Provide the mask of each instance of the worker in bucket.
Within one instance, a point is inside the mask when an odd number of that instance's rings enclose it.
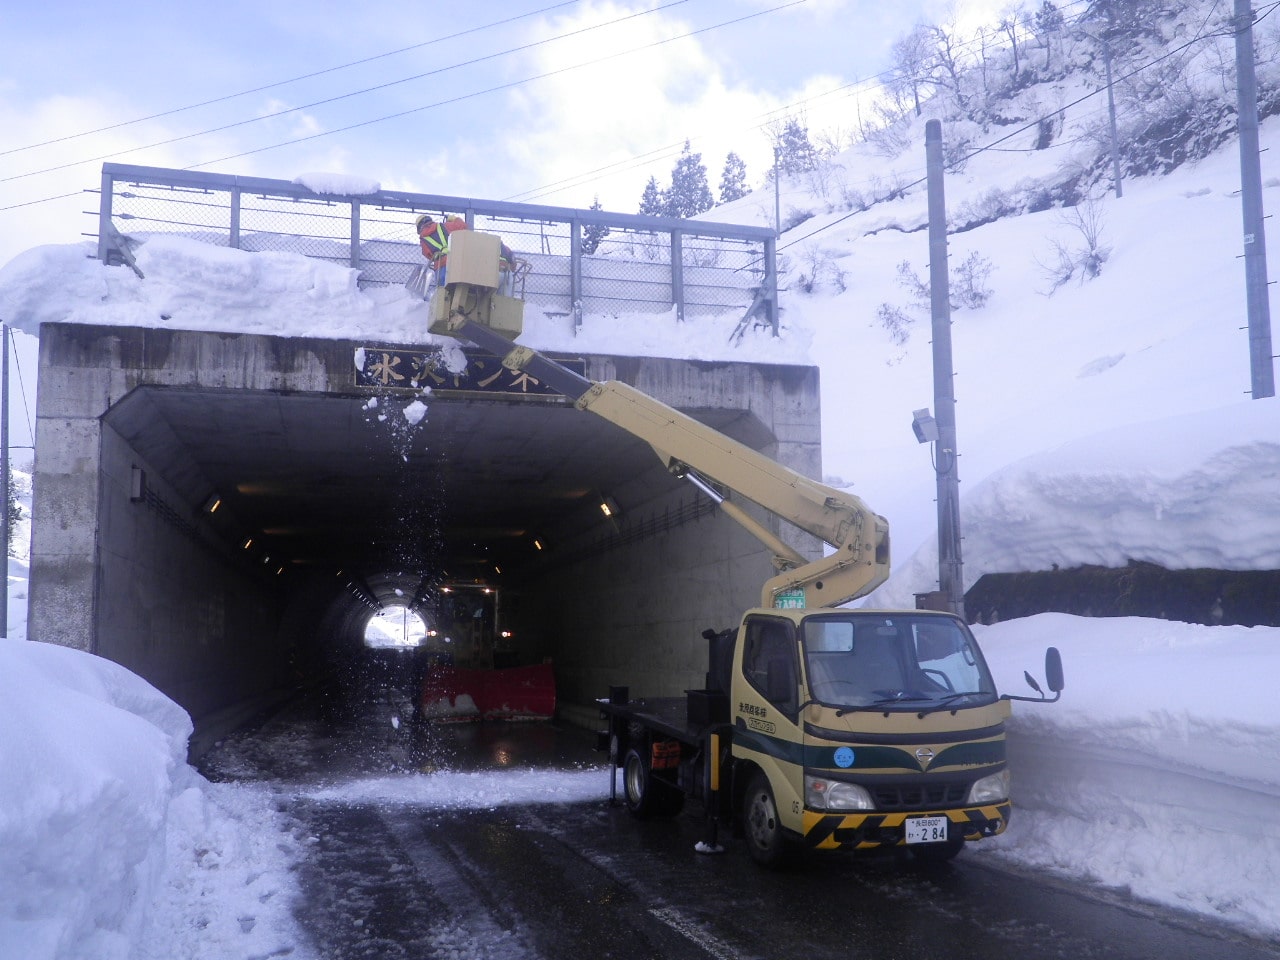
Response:
[[[436,284],[442,287],[445,283],[449,236],[460,229],[466,229],[467,223],[461,216],[451,215],[443,221],[437,222],[429,215],[424,214],[418,217],[415,223],[416,230],[419,237],[422,254],[436,272]]]

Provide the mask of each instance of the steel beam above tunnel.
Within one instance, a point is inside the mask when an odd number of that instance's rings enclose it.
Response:
[[[95,651],[134,668],[196,713],[241,694],[246,668],[266,684],[285,670],[281,635],[304,645],[313,639],[285,623],[304,594],[312,604],[343,590],[368,607],[413,600],[427,585],[459,580],[510,587],[531,584],[561,595],[590,575],[602,550],[622,550],[630,581],[656,584],[673,566],[653,555],[671,529],[714,512],[708,503],[695,503],[646,446],[607,423],[526,382],[495,390],[499,368],[492,357],[471,356],[480,374],[471,382],[440,368],[399,379],[372,374],[398,357],[406,371],[431,354],[424,347],[159,329],[49,324],[42,328],[30,600],[31,637]],[[812,476],[820,466],[816,369],[804,367],[595,356],[567,358],[592,380],[621,379]],[[769,557],[727,535],[697,563],[725,564],[722,606],[753,595]],[[606,518],[598,508],[605,498],[622,514]],[[577,628],[563,623],[544,634],[571,635]],[[356,622],[348,615],[315,622]]]

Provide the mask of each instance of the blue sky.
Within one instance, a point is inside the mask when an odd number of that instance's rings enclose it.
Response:
[[[759,183],[770,155],[764,124],[802,111],[812,131],[847,137],[859,122],[851,85],[886,68],[890,44],[920,20],[976,25],[1002,6],[990,0],[878,2],[871,0],[509,0],[481,4],[236,0],[216,4],[136,1],[114,6],[68,0],[0,11],[0,129],[6,130],[0,161],[0,248],[0,264],[33,244],[73,242],[94,226],[84,212],[97,202],[79,191],[96,186],[103,159],[289,179],[307,171],[356,174],[395,189],[587,207],[598,194],[605,208],[633,213],[648,175],[664,181],[685,138],[702,154],[714,190],[729,149],[746,159],[750,183]]]

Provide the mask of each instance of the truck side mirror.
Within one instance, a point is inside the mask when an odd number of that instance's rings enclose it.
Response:
[[[1038,698],[1008,694],[1001,694],[1001,700],[1014,700],[1052,703],[1058,700],[1064,687],[1064,681],[1063,670],[1060,653],[1056,647],[1049,647],[1046,652],[1045,667],[1046,685],[1055,695],[1051,698],[1047,697],[1035,679],[1029,672],[1024,672],[1024,677],[1027,683],[1039,696]]]
[[[1061,658],[1059,651],[1056,647],[1049,647],[1046,652],[1045,665],[1045,675],[1048,688],[1055,693],[1060,693],[1064,688],[1064,676]]]

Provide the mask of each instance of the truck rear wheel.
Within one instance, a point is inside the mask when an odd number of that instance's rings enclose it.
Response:
[[[750,854],[755,861],[767,867],[777,866],[784,861],[789,851],[772,790],[767,777],[761,772],[757,771],[750,780],[743,804],[743,819],[746,840]]]
[[[637,818],[674,816],[682,810],[684,797],[676,787],[655,777],[646,758],[634,747],[627,751],[623,766],[623,788],[624,798],[628,811]]]

